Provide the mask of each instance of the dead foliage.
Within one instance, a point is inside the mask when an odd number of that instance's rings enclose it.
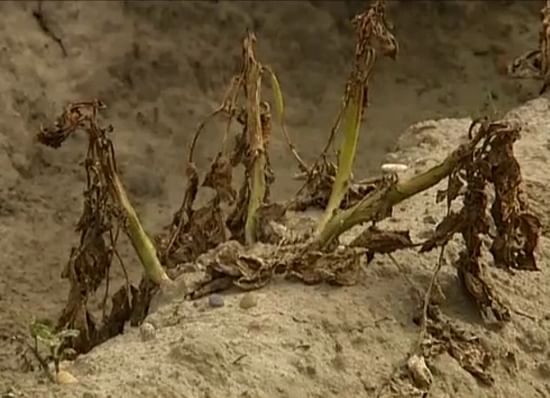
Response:
[[[350,245],[352,247],[362,247],[367,249],[367,258],[369,262],[374,258],[375,253],[384,254],[388,254],[402,249],[411,248],[417,246],[411,241],[409,230],[393,231],[385,231],[381,230],[375,226],[368,227],[352,241]]]
[[[459,275],[467,290],[479,307],[485,319],[489,321],[507,321],[510,317],[510,312],[497,296],[490,284],[485,271],[486,262],[483,258],[483,243],[482,236],[486,236],[492,242],[489,251],[492,255],[495,266],[513,270],[538,271],[534,254],[541,231],[540,221],[528,209],[527,203],[523,197],[521,169],[514,155],[513,145],[520,136],[520,126],[514,126],[507,122],[490,122],[486,119],[473,121],[470,130],[470,136],[475,135],[481,139],[481,144],[455,171],[450,177],[447,192],[440,194],[438,199],[446,198],[449,203],[459,198],[459,192],[463,190],[463,208],[458,212],[452,212],[439,223],[433,237],[423,244],[421,252],[427,251],[447,243],[456,232],[462,235],[465,245],[458,264]],[[489,196],[491,188],[493,193],[492,203]],[[490,231],[493,224],[495,231]]]
[[[541,23],[541,27],[539,31],[538,49],[528,51],[513,59],[506,67],[506,73],[513,78],[542,80],[543,83],[539,92],[539,96],[545,93],[550,83],[550,1],[547,0],[540,12]]]
[[[494,264],[512,270],[537,270],[534,253],[540,231],[538,219],[530,213],[522,196],[521,170],[513,152],[513,145],[519,137],[520,128],[504,121],[497,122],[481,119],[473,122],[469,131],[470,142],[461,146],[448,157],[453,165],[448,174],[447,188],[437,193],[437,202],[447,201],[447,216],[437,225],[432,238],[420,244],[420,253],[439,248],[443,249],[456,234],[462,236],[464,248],[457,265],[459,277],[469,295],[475,300],[485,320],[499,324],[510,319],[510,311],[498,296],[486,274],[488,262],[484,253],[492,254]],[[307,242],[296,245],[265,245],[251,249],[234,243],[228,248],[219,248],[208,254],[208,261],[200,261],[206,277],[191,293],[191,298],[234,287],[249,290],[264,286],[275,277],[296,280],[306,284],[327,283],[339,285],[351,285],[357,282],[363,260],[370,261],[376,253],[387,254],[394,251],[419,246],[411,241],[408,231],[384,231],[373,225],[367,228],[347,246],[318,251]],[[442,315],[436,305],[431,302],[430,294],[438,272],[442,265],[443,250],[424,304],[422,324],[423,331],[416,347],[409,358],[382,388],[391,396],[425,396],[434,380],[429,367],[439,355],[446,353],[482,383],[491,386],[494,381],[490,371],[495,357],[480,342],[478,337],[467,333]],[[452,211],[453,203],[462,198],[462,210]],[[484,248],[483,235],[492,243]]]
[[[106,107],[99,101],[70,104],[51,127],[42,129],[37,137],[40,143],[55,148],[60,147],[67,137],[81,129],[88,133],[88,151],[83,163],[86,174],[86,186],[82,214],[76,228],[80,235],[79,246],[72,248],[69,260],[61,276],[69,280],[70,290],[66,306],[57,323],[57,330],[74,329],[80,331],[78,336],[70,340],[70,345],[79,353],[86,352],[98,344],[120,333],[131,312],[130,301],[129,281],[112,296],[111,314],[106,314],[107,302],[109,295],[109,271],[115,258],[127,274],[117,248],[118,239],[125,222],[119,207],[113,197],[113,175],[118,172],[112,143],[108,136],[113,127],[101,128],[97,121],[98,111]],[[101,320],[97,320],[87,307],[88,298],[95,293],[105,281],[104,312]]]
[[[437,359],[441,354],[446,354],[453,358],[460,366],[482,384],[489,387],[494,385],[495,381],[491,373],[492,366],[495,364],[496,354],[489,351],[478,336],[463,329],[455,322],[447,318],[434,308],[432,308],[427,324],[427,332],[416,353],[412,354],[407,361],[399,365],[395,370],[390,379],[381,385],[377,392],[376,397],[427,397],[434,380],[434,375],[432,371],[436,366]]]
[[[237,240],[241,242],[274,241],[270,223],[281,220],[284,215],[284,209],[280,206],[269,202],[270,187],[274,180],[267,151],[272,128],[271,105],[262,99],[262,79],[266,73],[271,77],[271,84],[276,100],[276,106],[282,128],[289,147],[300,167],[304,163],[295,150],[284,126],[283,117],[283,102],[278,80],[270,68],[259,63],[256,56],[256,36],[249,31],[242,43],[242,59],[239,71],[232,79],[220,106],[200,124],[194,136],[189,152],[187,168],[187,179],[188,183],[183,202],[170,227],[168,235],[160,239],[162,258],[167,265],[192,261],[198,256],[228,240]],[[223,138],[223,143],[202,183],[193,161],[193,154],[199,138],[209,122],[216,116],[226,117],[226,127]],[[214,198],[208,203],[198,209],[194,208],[197,193],[200,188],[208,188],[214,191]],[[240,165],[244,166],[245,174],[243,185],[237,190],[233,187],[233,170]],[[235,121],[242,130],[231,140],[231,127]]]
[[[259,244],[251,248],[245,247],[237,241],[228,241],[198,258],[197,262],[204,273],[204,277],[199,280],[195,286],[190,287],[189,298],[196,299],[212,293],[235,287],[244,290],[254,290],[262,287],[277,277],[309,284],[327,283],[341,286],[355,284],[358,280],[358,274],[361,262],[365,257],[367,250],[363,248],[346,248],[329,253],[309,250],[305,245],[291,245],[282,247],[273,245]]]
[[[522,179],[520,166],[514,155],[513,146],[520,136],[520,127],[505,121],[491,122],[487,118],[472,121],[469,131],[470,145],[458,150],[460,160],[449,174],[447,188],[437,193],[436,202],[446,201],[447,215],[437,226],[431,238],[421,244],[420,252],[427,252],[439,247],[441,251],[438,262],[423,302],[421,316],[414,320],[422,326],[418,341],[409,354],[408,360],[396,368],[388,381],[382,384],[377,396],[411,396],[424,397],[428,395],[433,379],[432,371],[434,358],[445,352],[482,383],[490,387],[495,382],[489,370],[495,358],[476,336],[467,334],[443,316],[436,304],[432,303],[431,295],[438,273],[442,266],[444,249],[456,233],[463,237],[464,247],[457,264],[459,278],[467,291],[479,308],[482,316],[487,322],[499,325],[510,319],[510,311],[498,296],[488,278],[486,271],[488,262],[484,253],[490,253],[493,258],[493,265],[511,270],[533,271],[538,269],[533,255],[541,232],[538,218],[531,214],[522,195]],[[463,205],[460,211],[451,210],[453,203],[461,197]],[[483,241],[484,235],[492,243],[484,248]]]
[[[482,235],[488,236],[493,242],[491,249],[495,263],[508,269],[536,269],[534,251],[540,233],[537,218],[529,213],[521,194],[521,172],[513,151],[513,144],[519,137],[519,129],[504,122],[491,122],[484,120],[475,122],[469,131],[470,141],[456,149],[438,166],[405,182],[384,178],[374,180],[367,190],[355,193],[358,201],[350,210],[349,217],[340,219],[334,237],[357,223],[376,222],[391,215],[392,206],[436,184],[440,180],[448,176],[447,190],[438,193],[437,202],[447,201],[448,214],[437,227],[432,238],[423,243],[420,252],[426,252],[446,245],[456,233],[463,235],[465,247],[459,266],[459,275],[469,293],[475,300],[483,313],[492,312],[492,317],[498,321],[508,320],[510,314],[494,293],[485,275],[482,257]],[[215,263],[206,269],[208,284],[217,279],[226,280],[226,286],[239,286],[246,280],[248,288],[265,285],[267,279],[275,273],[294,277],[307,283],[330,282],[340,284],[351,284],[350,276],[358,269],[356,248],[371,261],[375,253],[386,254],[401,249],[418,246],[411,241],[407,231],[382,231],[372,227],[367,229],[347,248],[335,255],[336,242],[322,248],[313,241],[292,245],[279,237],[269,243],[278,243],[278,251],[269,254],[269,260],[262,256],[262,273],[257,273],[239,263],[232,266],[226,261],[223,267],[231,267],[231,272]],[[383,9],[378,2],[358,19],[359,37],[386,39],[385,52],[391,55],[396,47],[383,24]],[[325,173],[309,170],[310,175],[317,173],[318,179],[307,179],[306,186],[318,190],[309,196],[310,203],[326,205],[328,188],[334,183],[336,168],[323,156],[320,164]],[[365,52],[376,53],[366,40],[356,53],[366,57],[361,61],[371,67],[364,69],[357,67],[352,75],[366,88],[373,60],[365,56]],[[460,197],[464,198],[462,211],[451,211],[451,204]],[[282,225],[285,211],[279,207],[275,213],[278,218],[278,226]],[[492,214],[492,220],[496,228],[494,235],[490,235],[488,213]],[[489,186],[495,191],[492,207],[489,207]],[[374,35],[371,30],[375,27],[384,34]],[[338,265],[329,265],[331,256]],[[348,84],[348,90],[359,85]],[[304,203],[300,197],[295,203]]]

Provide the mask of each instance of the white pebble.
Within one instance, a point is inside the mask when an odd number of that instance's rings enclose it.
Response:
[[[140,334],[142,341],[148,341],[153,339],[156,335],[156,330],[154,326],[150,323],[148,322],[144,322],[140,327]]]
[[[403,172],[407,170],[408,170],[408,166],[404,164],[396,163],[386,163],[381,166],[382,171],[385,173],[396,173]]]

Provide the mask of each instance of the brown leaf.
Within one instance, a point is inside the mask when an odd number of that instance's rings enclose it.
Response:
[[[190,219],[183,227],[180,234],[177,239],[168,258],[171,256],[179,262],[185,262],[192,261],[200,255],[226,241],[227,237],[224,221],[224,216],[217,199],[215,198],[210,203],[199,209],[193,212]]]
[[[371,256],[377,253],[385,254],[390,253],[407,248],[413,247],[414,245],[410,237],[410,234],[408,230],[400,231],[383,231],[373,226],[366,229],[351,242],[350,247],[361,247],[367,249]]]
[[[508,322],[511,318],[510,310],[507,307],[498,297],[486,279],[487,277],[483,275],[477,263],[477,259],[473,261],[470,259],[463,258],[460,263],[459,273],[459,277],[467,291],[476,302],[483,318],[489,324],[499,324],[503,322]],[[461,265],[469,261],[471,265]],[[463,257],[467,256],[464,253]]]
[[[236,198],[236,192],[232,186],[232,167],[230,162],[222,153],[218,153],[211,166],[209,173],[206,175],[202,186],[214,189],[220,197],[221,202],[225,202],[229,204],[233,204]]]
[[[203,282],[198,284],[188,295],[194,299],[215,291],[226,289],[232,286],[236,286],[244,290],[258,289],[268,283],[271,278],[273,271],[274,263],[267,260],[272,257],[269,250],[265,252],[263,256],[259,256],[255,254],[247,253],[242,245],[236,241],[228,241],[199,257],[198,261],[205,269],[206,275]]]
[[[424,355],[429,356],[438,355],[445,351],[457,361],[461,367],[485,385],[490,386],[494,384],[494,379],[490,372],[490,370],[494,362],[494,355],[483,345],[478,337],[470,334],[455,325],[452,322],[439,319],[434,321],[430,320],[427,328],[432,340],[423,342],[423,347]]]
[[[259,220],[258,233],[257,238],[259,242],[278,244],[286,237],[273,227],[273,223],[282,224],[286,211],[286,205],[279,203],[270,203],[260,207],[257,212],[258,222]]]
[[[250,194],[248,182],[246,180],[241,187],[239,191],[238,196],[232,211],[227,218],[226,223],[227,227],[231,233],[231,238],[243,242],[244,240],[244,229],[246,220],[247,210],[247,206]]]
[[[287,277],[293,277],[307,284],[311,284],[328,283],[336,285],[345,286],[353,285],[357,283],[360,266],[361,257],[365,252],[361,250],[357,251],[348,249],[344,251],[328,253],[316,252],[309,252],[298,258],[289,266]]]
[[[305,178],[306,182],[297,196],[293,201],[290,209],[296,211],[305,211],[310,208],[325,209],[328,203],[334,181],[336,174],[336,165],[328,160],[323,156],[320,162],[313,167],[309,172],[303,173],[299,176],[300,179]],[[353,206],[363,199],[370,193],[374,191],[380,183],[381,179],[372,179],[374,180],[358,183],[351,183],[340,205],[340,209],[347,209]]]
[[[514,155],[513,144],[519,137],[519,128],[500,129],[490,143],[490,149],[486,156],[487,161],[491,166],[491,172],[487,178],[493,183],[495,190],[495,198],[490,211],[496,227],[497,233],[491,248],[491,252],[497,266],[502,266],[508,269],[516,269],[533,271],[538,270],[534,254],[541,232],[541,225],[537,217],[528,212],[527,204],[522,197],[522,179],[520,165]]]
[[[434,248],[444,246],[451,240],[455,233],[462,231],[464,227],[465,218],[462,212],[452,212],[444,218],[437,226],[433,236],[424,242],[420,250],[420,253],[427,252],[433,250]]]

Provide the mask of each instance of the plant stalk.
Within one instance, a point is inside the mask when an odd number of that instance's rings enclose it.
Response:
[[[369,195],[354,206],[346,210],[340,212],[330,219],[326,226],[319,235],[318,234],[312,243],[321,247],[325,247],[336,239],[343,233],[356,225],[373,220],[380,214],[384,214],[386,210],[411,197],[438,184],[440,181],[449,176],[465,156],[471,152],[475,146],[476,140],[473,140],[466,148],[460,147],[452,153],[442,162],[436,166],[403,182],[399,182],[392,186],[386,190],[380,190]]]
[[[261,71],[256,61],[255,61],[253,52],[249,50],[248,59],[248,71],[246,84],[247,102],[247,116],[246,125],[248,137],[250,154],[252,165],[249,177],[250,191],[245,228],[245,241],[247,245],[255,243],[257,234],[257,212],[264,200],[266,191],[266,178],[265,174],[266,158],[262,128],[260,110],[260,95]]]
[[[361,118],[363,109],[364,91],[362,88],[356,87],[347,104],[344,111],[344,138],[339,153],[339,159],[337,173],[326,209],[317,226],[316,236],[325,236],[325,230],[339,208],[347,192],[354,162],[361,123]]]
[[[149,278],[158,285],[163,285],[170,284],[172,281],[165,272],[158,258],[155,246],[143,228],[140,222],[137,214],[130,202],[128,198],[125,190],[117,174],[113,172],[111,175],[115,195],[123,209],[127,218],[127,232],[131,242]]]

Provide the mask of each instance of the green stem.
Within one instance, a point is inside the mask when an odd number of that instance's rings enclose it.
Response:
[[[344,131],[345,135],[340,149],[337,173],[332,189],[328,204],[317,226],[316,236],[322,236],[326,234],[325,230],[339,208],[348,188],[355,156],[361,122],[361,116],[363,108],[363,89],[357,89],[354,94],[350,96],[350,99],[344,111]]]
[[[438,184],[441,180],[450,175],[467,153],[463,147],[461,147],[450,155],[440,164],[420,174],[413,177],[406,181],[398,183],[386,190],[381,190],[368,196],[354,206],[335,215],[327,224],[321,234],[317,236],[313,243],[321,247],[325,247],[340,236],[344,232],[356,225],[373,220],[380,214],[384,214],[386,210],[411,197]],[[474,148],[475,141],[468,147],[468,151]]]
[[[122,184],[116,173],[112,173],[112,178],[115,194],[127,217],[127,232],[131,242],[144,268],[146,273],[150,279],[159,285],[167,284],[172,282],[164,270],[158,258],[156,249],[152,242],[140,223],[139,218],[129,200]]]

